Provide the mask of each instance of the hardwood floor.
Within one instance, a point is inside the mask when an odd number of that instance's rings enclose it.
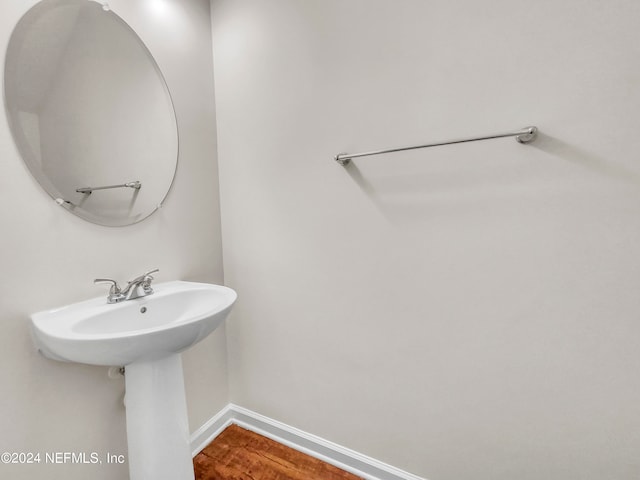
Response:
[[[194,458],[194,464],[196,480],[361,480],[360,478],[326,463],[235,425],[230,425],[210,444]]]

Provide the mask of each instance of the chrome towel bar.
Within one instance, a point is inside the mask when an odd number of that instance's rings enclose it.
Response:
[[[141,188],[141,181],[133,181],[135,182],[130,182],[123,184],[98,187],[87,187],[75,189],[77,193],[90,194],[96,190],[101,190],[119,188],[132,188],[138,190]]]
[[[354,158],[397,152],[424,148],[462,143],[515,136],[517,141],[524,144],[533,141],[537,134],[538,129],[534,126],[530,126],[513,132],[459,139],[421,145],[403,147],[381,150],[351,154],[347,153],[340,153],[333,158],[341,165],[345,166]]]

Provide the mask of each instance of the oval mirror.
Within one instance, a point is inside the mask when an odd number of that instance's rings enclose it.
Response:
[[[86,0],[42,0],[24,15],[12,34],[6,56],[4,83],[6,109],[12,133],[21,155],[32,174],[49,194],[67,210],[93,223],[120,227],[140,221],[157,210],[169,191],[177,168],[178,146],[177,122],[169,91],[155,60],[136,33],[104,4]]]

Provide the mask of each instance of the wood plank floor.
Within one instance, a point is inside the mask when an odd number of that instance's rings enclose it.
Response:
[[[194,458],[195,480],[361,480],[360,478],[326,463],[235,425],[230,425],[210,444]]]

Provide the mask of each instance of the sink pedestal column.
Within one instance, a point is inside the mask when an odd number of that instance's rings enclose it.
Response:
[[[194,476],[187,413],[182,364],[180,354],[172,354],[166,357],[153,360],[137,362],[127,365],[125,371],[126,397],[126,421],[130,480],[194,480]]]

